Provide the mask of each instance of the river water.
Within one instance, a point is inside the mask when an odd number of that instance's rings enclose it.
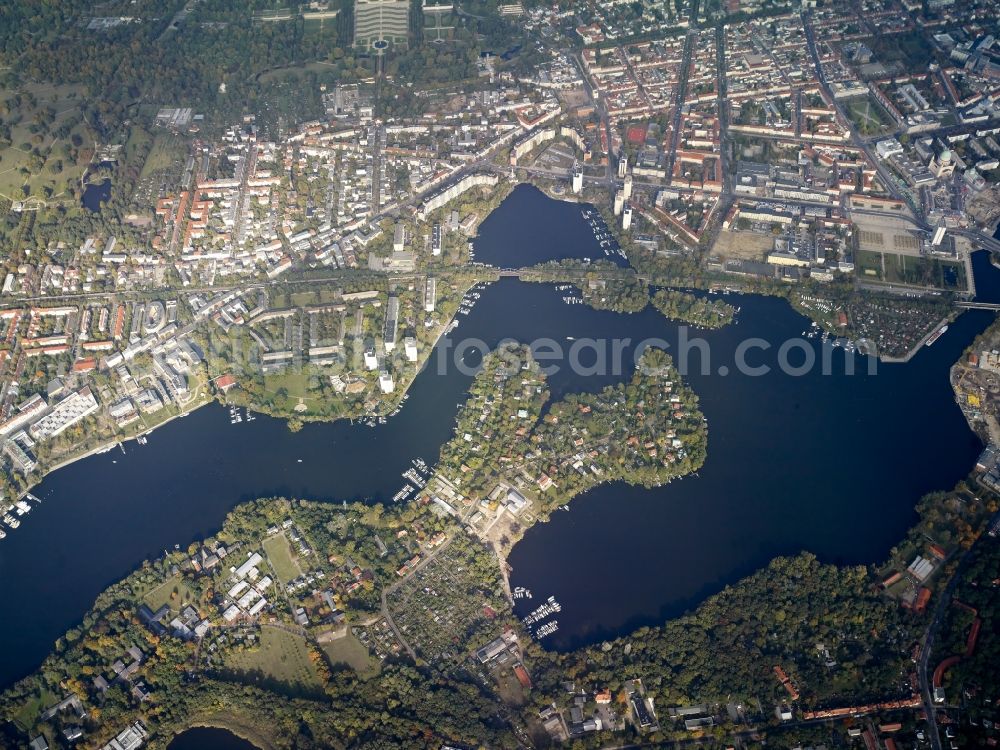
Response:
[[[224,729],[207,727],[194,727],[179,734],[167,745],[167,750],[257,750],[256,746]]]
[[[742,308],[737,325],[701,334],[709,346],[710,374],[702,374],[696,356],[687,375],[709,423],[708,461],[699,473],[650,492],[617,484],[597,488],[528,533],[512,552],[513,584],[529,587],[537,596],[555,594],[564,607],[551,646],[566,647],[619,633],[685,609],[778,555],[810,550],[830,562],[867,562],[880,559],[914,520],[913,504],[927,491],[949,488],[970,470],[980,446],[951,397],[947,369],[994,316],[981,310],[964,313],[944,336],[905,365],[880,365],[876,374],[867,374],[862,357],[853,357],[861,374],[845,375],[846,353],[832,351],[833,374],[784,375],[776,370],[778,345],[809,327],[782,299],[732,295],[726,299]],[[549,380],[555,399],[568,392],[594,390],[631,375],[631,358],[643,339],[660,338],[677,354],[681,329],[651,309],[628,316],[565,303],[554,286],[504,279],[488,288],[457,330],[440,342],[400,414],[376,428],[341,423],[308,425],[293,434],[282,421],[263,416],[233,426],[221,405],[210,405],[154,431],[145,447],[133,444],[85,459],[52,473],[34,492],[44,501],[0,545],[0,644],[0,687],[36,669],[58,636],[77,623],[102,589],[166,548],[210,536],[235,504],[251,498],[279,495],[316,499],[388,501],[404,482],[401,474],[417,456],[431,463],[452,432],[457,405],[463,400],[473,376],[452,364],[454,348],[475,338],[491,347],[508,336],[528,343],[546,337],[565,350],[584,338],[625,340],[622,372],[574,373],[563,358]],[[773,346],[748,358],[773,369],[759,378],[734,373],[735,350],[747,337],[759,337]],[[480,230],[510,235],[524,244],[523,226],[505,202]],[[543,214],[566,207],[535,191],[517,213]],[[976,269],[980,295],[993,293],[999,273],[979,257]],[[553,237],[534,249],[535,262],[570,252]],[[597,257],[596,241],[584,234],[572,240],[579,256]],[[817,339],[807,346],[820,353]],[[735,374],[719,375],[722,365]]]

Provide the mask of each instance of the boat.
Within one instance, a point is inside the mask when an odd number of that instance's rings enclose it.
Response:
[[[24,497],[25,497],[35,502],[40,504],[42,502],[41,499],[29,492],[27,492]]]
[[[558,620],[553,620],[538,628],[535,634],[537,638],[543,638],[550,635],[558,630]]]
[[[6,532],[1,529],[0,530],[0,539],[4,539],[6,536]]]
[[[926,342],[926,346],[930,346],[937,341],[938,338],[942,335],[948,330],[949,326],[947,325],[948,324],[944,325],[928,338]]]

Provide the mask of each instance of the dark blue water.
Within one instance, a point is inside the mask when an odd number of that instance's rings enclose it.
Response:
[[[93,212],[100,212],[102,204],[110,200],[111,194],[111,179],[106,179],[101,183],[91,183],[86,185],[82,198],[82,203],[84,207]]]
[[[968,311],[961,315],[932,347],[925,347],[907,364],[879,365],[877,374],[833,377],[814,374],[805,377],[727,378],[687,375],[709,423],[708,459],[696,477],[691,475],[653,492],[619,483],[603,485],[576,499],[568,512],[556,512],[550,522],[532,527],[510,556],[512,585],[532,589],[536,600],[555,594],[562,605],[559,630],[544,643],[563,650],[617,635],[679,615],[777,556],[809,551],[828,563],[865,564],[879,561],[917,519],[914,504],[924,493],[947,489],[967,474],[982,445],[965,423],[948,382],[948,370],[972,339],[994,320],[992,312]],[[717,350],[730,351],[730,340],[759,335],[771,341],[796,334],[782,302],[730,297],[744,308],[739,325],[703,335]],[[1000,271],[991,265],[987,251],[972,254],[979,301],[1000,302]],[[532,609],[532,600],[519,600],[516,610],[522,617]],[[939,428],[948,439],[935,438]]]
[[[846,564],[878,562],[916,520],[914,504],[926,492],[948,489],[970,470],[981,447],[953,400],[947,372],[966,344],[992,320],[992,314],[978,311],[963,314],[942,338],[904,365],[880,365],[876,375],[790,377],[778,374],[760,378],[688,375],[709,424],[708,458],[697,476],[689,476],[652,492],[618,483],[600,486],[574,501],[569,512],[556,512],[549,523],[532,527],[510,555],[512,585],[529,587],[537,600],[555,594],[563,607],[551,646],[565,648],[615,635],[677,615],[778,556],[810,551],[824,561]],[[754,304],[739,326],[704,336],[716,349],[729,350],[730,340],[748,334],[772,340],[797,333],[780,301],[768,300]],[[523,599],[517,609],[524,616],[533,606]]]
[[[734,350],[746,336],[760,336],[774,346],[752,362],[774,365],[777,346],[809,325],[781,299],[730,296],[743,309],[738,325],[702,334],[710,346],[712,375],[700,375],[695,357],[687,379],[699,395],[710,427],[708,462],[699,475],[650,492],[614,485],[599,488],[574,502],[571,510],[532,530],[513,552],[514,584],[557,595],[564,606],[557,645],[595,638],[680,610],[778,555],[810,549],[825,559],[849,562],[879,560],[914,520],[914,502],[926,491],[949,488],[970,469],[980,447],[952,398],[946,373],[963,349],[993,318],[982,310],[965,313],[936,344],[905,365],[882,365],[876,375],[719,376],[720,365],[732,366]],[[265,417],[233,426],[222,406],[209,406],[154,431],[145,447],[134,444],[80,461],[51,474],[34,492],[44,500],[0,545],[0,644],[0,686],[36,668],[59,636],[78,622],[102,589],[174,543],[184,546],[219,529],[227,511],[244,499],[277,495],[333,500],[388,500],[405,482],[400,475],[416,456],[433,463],[441,444],[452,435],[456,405],[463,400],[472,376],[447,363],[457,343],[475,337],[492,346],[507,337],[529,342],[545,336],[568,350],[567,338],[628,339],[622,371],[575,375],[564,358],[550,381],[555,398],[571,391],[591,391],[632,374],[630,358],[644,338],[659,337],[677,354],[680,328],[650,309],[632,316],[565,304],[553,287],[505,279],[489,288],[454,333],[442,340],[399,415],[376,429],[342,423],[308,425],[294,434],[280,421]],[[534,263],[566,248],[536,246]],[[984,290],[1000,273],[987,264],[979,289]],[[843,373],[846,354],[833,352],[834,372]],[[501,225],[490,232],[518,231]]]
[[[979,251],[972,254],[972,261],[973,273],[976,283],[976,301],[987,302],[995,303],[1000,302],[1000,272],[990,261],[991,254],[987,251]],[[1000,228],[996,232],[1000,236]]]
[[[205,727],[196,727],[187,730],[175,737],[167,747],[167,750],[258,750],[256,746],[224,729]]]
[[[627,260],[616,251],[617,243],[612,239],[608,248],[602,248],[595,236],[594,230],[582,216],[582,211],[592,212],[596,221],[599,217],[592,204],[550,199],[536,187],[525,183],[516,187],[502,204],[481,223],[478,236],[474,242],[475,260],[503,268],[522,268],[547,260],[589,258],[593,261],[606,260],[621,266],[627,265]]]

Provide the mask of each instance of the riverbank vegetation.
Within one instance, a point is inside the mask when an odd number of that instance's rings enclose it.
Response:
[[[463,669],[431,670],[413,665],[379,612],[379,596],[399,580],[396,569],[442,545],[442,535],[463,533],[419,504],[385,510],[382,506],[320,504],[277,499],[249,503],[234,510],[216,536],[153,561],[101,594],[80,625],[61,638],[40,670],[0,696],[0,716],[17,721],[6,729],[9,738],[45,735],[51,748],[65,747],[61,730],[78,725],[85,731],[84,747],[98,747],[138,718],[149,729],[152,747],[162,747],[180,728],[221,716],[276,748],[335,748],[348,746],[422,748],[434,740],[502,748],[515,746],[509,726],[497,717],[496,704]],[[458,653],[461,660],[512,622],[504,610],[498,565],[477,540],[463,536],[447,548],[438,589],[474,613],[462,633],[469,639]],[[260,622],[244,616],[228,621],[220,614],[233,603],[231,567],[245,562],[253,551],[262,552],[261,572],[253,580],[270,602]],[[407,624],[418,647],[439,642],[453,648],[451,630],[426,613],[426,607],[401,590],[390,607]],[[277,572],[268,553],[281,535],[294,540],[292,553],[308,571],[307,576],[267,583]],[[211,623],[201,638],[193,637],[177,627],[180,621]],[[65,697],[80,700],[46,719],[40,714]],[[489,593],[491,607],[486,610],[470,596],[478,586]],[[339,639],[357,645],[347,653],[323,645]],[[142,608],[163,601],[165,615]],[[291,621],[291,611],[300,611],[308,624]]]
[[[657,627],[643,627],[622,638],[566,654],[539,653],[535,668],[541,693],[553,694],[566,674],[574,674],[579,683],[621,691],[626,680],[640,677],[656,695],[656,702],[664,714],[667,706],[725,702],[728,695],[756,696],[769,705],[789,699],[785,689],[773,673],[774,664],[782,664],[809,706],[832,700],[864,703],[866,698],[884,699],[900,692],[895,686],[908,670],[909,656],[899,635],[909,632],[902,609],[887,606],[883,597],[873,590],[865,568],[821,565],[813,555],[804,554],[794,558],[782,558],[705,602],[694,612]],[[830,647],[839,664],[835,669],[826,667],[816,643]],[[858,684],[857,671],[866,672],[865,685]]]
[[[321,503],[272,499],[238,506],[215,536],[148,563],[101,594],[80,623],[60,638],[40,669],[0,695],[0,715],[12,722],[1,729],[3,740],[17,745],[42,732],[52,748],[63,748],[62,729],[83,727],[86,747],[98,747],[138,718],[151,733],[151,747],[162,747],[180,728],[220,719],[274,748],[421,747],[445,742],[513,749],[521,728],[530,729],[540,708],[599,690],[621,697],[632,679],[641,679],[660,716],[661,728],[644,739],[663,740],[686,736],[667,708],[703,704],[706,712],[724,715],[726,702],[743,702],[744,720],[769,732],[775,705],[818,708],[910,697],[911,649],[931,616],[877,585],[877,569],[823,564],[810,554],[780,559],[705,601],[692,613],[566,654],[542,651],[513,617],[502,590],[502,560],[425,497],[405,506]],[[530,436],[511,434],[508,449],[529,444],[528,454],[568,438],[608,477],[615,467],[601,451],[587,451],[586,437],[611,434],[601,424],[615,418],[600,408],[622,397],[617,415],[649,410],[653,394],[640,385],[671,372],[664,354],[652,351],[635,384],[565,399],[544,410],[546,391],[531,369],[526,351],[507,351],[519,406],[512,421],[523,408],[541,417]],[[927,584],[936,595],[997,504],[979,488],[960,486],[954,493],[926,497],[904,558],[937,544],[948,562]],[[262,623],[242,616],[228,623],[220,614],[232,604],[233,569],[256,551],[263,553],[255,583],[277,575],[277,583],[260,584],[270,602]],[[996,607],[988,583],[995,579],[995,540],[977,547],[958,590],[959,600],[991,624]],[[499,667],[479,679],[475,650],[509,629],[517,635],[531,687],[519,686]],[[988,687],[993,644],[985,637],[975,659],[962,660],[946,684],[953,693]],[[940,654],[963,648],[972,620],[961,606],[949,618]],[[597,480],[554,472],[557,496],[567,497]],[[621,733],[590,733],[581,748],[640,737],[629,724]],[[172,618],[190,623],[204,617],[211,625],[201,639],[185,637]],[[276,571],[292,560],[311,577],[287,581]],[[44,720],[41,713],[65,698],[79,699]],[[488,367],[478,384],[496,386],[500,369]],[[157,631],[143,607],[164,606]],[[663,477],[651,464],[637,481],[655,482]],[[788,677],[795,699],[773,670],[777,664]],[[470,402],[480,408],[486,397],[473,392]],[[567,679],[576,683],[573,696],[563,688]],[[650,412],[645,427],[656,425],[656,413]],[[735,728],[725,719],[717,731]]]
[[[609,310],[621,313],[633,313],[640,312],[646,308],[650,300],[648,287],[633,276],[620,279],[607,279],[601,278],[595,273],[589,273],[584,282],[576,284],[585,302],[592,307],[599,310]]]
[[[676,320],[707,328],[719,328],[729,324],[733,321],[736,311],[734,307],[721,300],[714,300],[689,293],[670,289],[660,289],[652,296],[652,304],[668,319]]]
[[[459,412],[456,436],[442,448],[439,470],[474,500],[488,496],[500,481],[515,482],[526,476],[543,512],[547,512],[599,483],[619,480],[651,487],[699,469],[706,455],[707,431],[695,394],[683,384],[669,356],[661,350],[647,350],[631,379],[594,393],[571,394],[551,405],[544,375],[526,347],[513,344],[494,353],[471,388],[469,400]]]

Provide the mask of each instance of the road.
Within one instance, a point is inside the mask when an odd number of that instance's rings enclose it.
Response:
[[[580,72],[588,97],[597,110],[608,146],[607,163],[603,180],[601,180],[609,191],[613,194],[615,179],[615,168],[612,150],[612,135],[609,115],[603,99],[596,95],[579,53],[573,55],[573,59]]]
[[[937,723],[930,678],[928,677],[929,663],[938,629],[943,621],[946,610],[951,604],[954,592],[972,552],[987,534],[982,533],[959,560],[952,576],[945,587],[939,594],[932,618],[925,632],[921,645],[921,653],[918,665],[918,674],[923,705],[928,721],[932,750],[943,750]],[[1000,519],[1000,513],[996,513],[984,527],[989,528]]]
[[[899,189],[897,179],[874,154],[870,142],[863,138],[855,128],[849,128],[851,144],[856,148],[864,152],[869,161],[873,164],[885,188],[894,198],[904,201],[910,205],[916,215],[921,215],[920,208],[914,204],[909,195],[904,193]],[[810,21],[810,14],[804,12],[801,17],[806,36],[808,50],[813,60],[817,78],[824,92],[832,103],[839,118],[846,123],[851,121],[834,96],[826,79],[819,56],[814,33]]]
[[[680,136],[680,129],[683,111],[689,70],[691,59],[691,52],[693,41],[699,32],[695,29],[690,29],[685,37],[685,43],[683,52],[674,113],[672,120],[671,142],[669,147],[668,160],[666,172],[669,179],[673,173]]]
[[[443,551],[449,547],[454,537],[449,537],[446,541],[430,553],[408,573],[405,577],[389,586],[383,588],[381,596],[381,613],[399,642],[406,650],[413,661],[417,663],[417,656],[415,650],[402,635],[393,619],[387,603],[387,597],[401,586],[408,581],[409,577],[425,567]]]

